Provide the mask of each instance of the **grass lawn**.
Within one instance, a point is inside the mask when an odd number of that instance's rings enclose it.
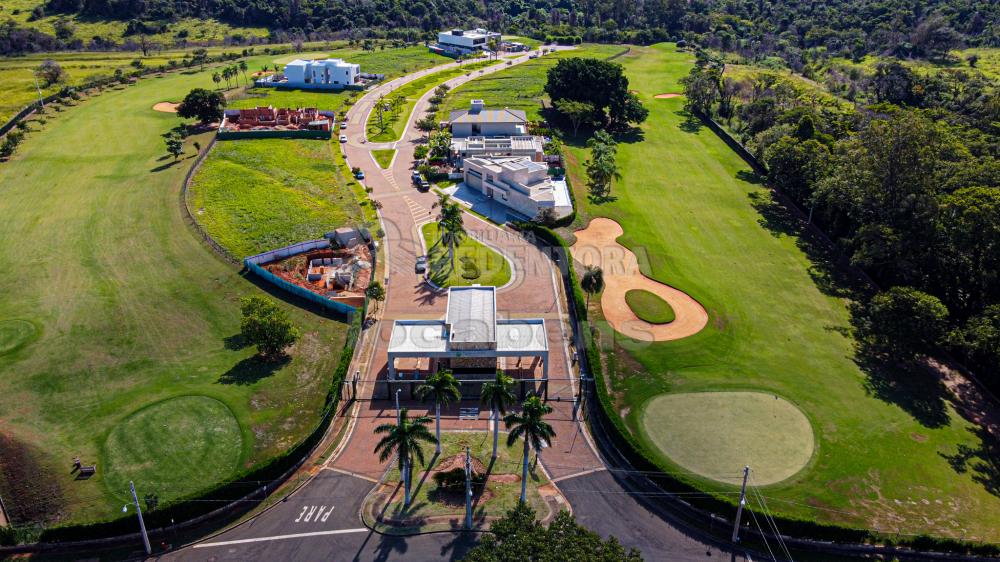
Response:
[[[339,112],[346,102],[357,92],[343,91],[325,91],[255,87],[235,94],[228,100],[227,107],[238,109],[251,108],[270,105],[276,108],[299,108],[314,107],[321,110],[329,110]]]
[[[393,91],[391,97],[402,96],[405,101],[395,112],[384,112],[382,127],[379,126],[378,112],[373,110],[369,115],[367,124],[368,142],[388,142],[397,140],[402,136],[405,126],[417,100],[427,92],[442,83],[453,78],[499,63],[498,61],[479,61],[465,64],[460,67],[455,67],[429,74],[408,83]],[[385,100],[389,101],[390,97]]]
[[[939,386],[914,373],[900,377],[856,363],[844,289],[820,254],[806,255],[811,243],[798,237],[795,223],[772,201],[768,189],[756,182],[748,166],[706,127],[690,126],[681,99],[653,99],[655,94],[680,90],[678,80],[688,72],[694,56],[661,44],[651,48],[633,48],[632,54],[618,59],[650,113],[639,140],[620,143],[617,154],[624,178],[613,187],[614,201],[598,205],[587,202],[583,181],[575,181],[582,219],[603,215],[618,221],[626,231],[619,241],[640,256],[644,274],[691,294],[710,311],[710,325],[698,335],[678,341],[639,345],[616,336],[613,357],[612,394],[626,424],[666,470],[679,468],[657,444],[644,420],[656,397],[681,392],[752,390],[785,398],[806,414],[816,438],[816,452],[806,468],[791,478],[765,488],[771,509],[790,516],[909,533],[923,533],[1000,541],[1000,499],[988,489],[991,476],[986,462],[961,471],[962,459],[988,458],[989,444],[957,413]],[[689,475],[689,482],[706,490],[729,492],[733,488]],[[582,175],[579,165],[587,157],[583,148],[570,148],[571,174]],[[718,416],[714,429],[722,433],[729,428]],[[610,352],[611,334],[606,329],[601,339]],[[599,318],[600,307],[594,300],[591,313]],[[719,471],[738,470],[741,466],[718,466]]]
[[[511,264],[497,252],[467,235],[455,250],[455,269],[452,268],[449,249],[439,242],[438,227],[436,223],[428,223],[422,226],[422,232],[428,253],[431,280],[440,287],[465,286],[476,284],[501,287],[511,280]],[[470,266],[465,263],[475,264]]]
[[[625,51],[627,47],[619,45],[594,45],[588,44],[569,51],[558,51],[482,77],[468,82],[454,89],[448,94],[437,115],[437,120],[446,120],[449,112],[453,110],[468,108],[472,99],[484,99],[488,107],[502,107],[525,110],[529,121],[541,119],[542,101],[547,99],[543,90],[548,69],[554,66],[559,59],[575,57],[588,57],[605,59]]]
[[[454,492],[439,489],[431,474],[427,471],[439,466],[442,461],[461,455],[464,464],[465,447],[469,447],[471,455],[489,469],[490,476],[484,485],[473,484],[473,514],[478,526],[480,518],[501,516],[518,503],[520,496],[523,446],[520,441],[509,447],[505,446],[507,433],[501,433],[497,459],[490,468],[492,449],[492,432],[442,432],[442,453],[440,457],[434,456],[434,443],[424,444],[425,464],[415,463],[412,484],[412,498],[410,508],[404,511],[402,486],[397,492],[385,511],[384,518],[403,519],[439,516],[439,520],[403,527],[380,524],[378,529],[385,532],[412,532],[417,529],[425,531],[451,527],[445,519],[456,518],[464,522],[465,511],[464,489]],[[530,462],[527,500],[540,516],[544,516],[547,510],[537,487],[549,483],[544,473],[536,464],[532,455]],[[397,465],[393,465],[384,481],[393,486],[400,483],[400,472]]]
[[[652,292],[640,289],[634,289],[626,292],[625,296],[626,302],[633,312],[642,320],[654,324],[665,324],[671,322],[675,319],[675,314],[670,304]]]
[[[346,187],[347,181],[334,161],[330,142],[324,140],[282,139],[255,139],[249,140],[219,141],[197,172],[188,190],[188,205],[198,221],[211,236],[238,259],[298,242],[320,238],[327,232],[342,226],[355,226],[361,223],[361,210],[354,193]]]
[[[383,169],[388,169],[390,166],[397,150],[393,149],[384,149],[382,150],[373,150],[372,155],[378,165]]]
[[[34,127],[14,159],[0,166],[0,241],[0,320],[27,319],[39,330],[26,345],[3,355],[0,368],[0,458],[15,452],[38,469],[17,494],[9,494],[12,482],[0,477],[0,492],[8,506],[41,519],[79,522],[119,517],[125,491],[120,483],[133,470],[107,456],[105,447],[118,425],[136,423],[133,415],[149,405],[180,396],[208,397],[224,404],[241,432],[239,471],[260,464],[291,447],[315,427],[347,334],[346,324],[280,302],[304,334],[286,362],[262,363],[239,340],[239,297],[261,292],[234,268],[216,257],[184,222],[178,202],[182,181],[193,160],[192,141],[208,144],[208,134],[189,139],[179,163],[165,155],[162,134],[181,121],[175,115],[152,111],[152,104],[165,99],[179,99],[193,87],[212,87],[209,69],[202,73],[175,73],[102,94]],[[210,486],[230,475],[221,471],[208,476],[192,472],[179,475],[174,485],[190,490]],[[164,437],[154,442],[156,458],[171,459],[189,450],[178,439]],[[78,482],[68,473],[72,458],[76,456],[99,467],[96,477]],[[54,509],[41,511],[37,492],[43,489]],[[251,66],[268,60],[257,56]],[[130,458],[142,459],[138,449]]]

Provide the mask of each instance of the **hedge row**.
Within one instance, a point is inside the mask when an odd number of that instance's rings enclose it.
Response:
[[[553,246],[553,254],[558,256],[563,275],[583,339],[587,361],[593,376],[600,408],[595,408],[597,415],[591,422],[597,422],[613,440],[616,447],[634,469],[647,472],[650,481],[662,490],[672,493],[697,493],[686,497],[686,501],[702,512],[695,511],[690,514],[701,519],[707,524],[711,513],[723,514],[731,520],[735,515],[736,505],[725,500],[705,495],[704,491],[664,473],[653,457],[635,438],[616,411],[609,392],[601,353],[596,344],[587,317],[586,302],[571,261],[568,245],[560,235],[547,227],[535,223],[523,222],[515,225],[520,231],[529,232]],[[1000,546],[992,544],[979,544],[953,539],[919,536],[900,539],[883,536],[869,530],[852,528],[781,516],[774,517],[783,535],[852,544],[883,544],[887,546],[903,546],[920,550],[988,556],[1000,556]],[[609,354],[608,374],[614,372],[615,356],[613,348]]]

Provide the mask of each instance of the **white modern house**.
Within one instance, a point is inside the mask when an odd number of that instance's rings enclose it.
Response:
[[[451,369],[460,381],[463,396],[478,398],[482,383],[493,380],[497,368],[503,369],[520,384],[520,395],[536,390],[547,382],[549,350],[545,320],[541,318],[499,319],[496,307],[496,288],[491,286],[470,286],[449,288],[447,309],[443,319],[400,319],[394,321],[389,342],[386,377],[376,392],[387,398],[402,390],[404,398],[410,398],[415,388],[430,374],[442,368]],[[399,365],[408,360],[411,366]]]
[[[526,114],[523,110],[501,109],[486,109],[484,100],[473,99],[468,110],[457,110],[449,113],[449,122],[453,138],[462,138],[480,136],[496,137],[501,136],[520,136],[527,135],[527,127],[528,123]]]
[[[502,204],[529,219],[537,217],[542,210],[548,208],[553,209],[558,219],[567,216],[573,212],[572,202],[565,179],[549,176],[547,165],[527,157],[471,157],[463,160],[463,178],[466,187],[479,193],[488,199]]]
[[[501,34],[480,28],[469,30],[454,29],[447,31],[443,31],[438,34],[438,42],[430,47],[432,51],[449,56],[458,56],[481,52],[489,49],[490,42],[495,40],[498,47],[502,42]]]
[[[296,88],[313,89],[342,89],[347,86],[361,85],[360,66],[340,59],[321,59],[317,60],[305,59],[295,59],[284,66],[284,79],[278,82],[272,81],[271,85],[277,85]]]

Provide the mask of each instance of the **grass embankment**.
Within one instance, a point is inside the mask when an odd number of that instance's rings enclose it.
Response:
[[[479,61],[439,71],[414,80],[393,91],[385,100],[386,104],[398,96],[406,100],[393,111],[383,111],[382,125],[379,124],[378,113],[374,108],[369,115],[367,126],[368,142],[388,142],[398,140],[402,135],[417,100],[430,90],[448,80],[492,65],[501,64],[501,61]]]
[[[654,324],[665,324],[674,321],[675,315],[672,307],[664,300],[654,293],[640,289],[634,289],[626,292],[625,296],[626,302],[631,310],[642,320]]]
[[[494,250],[467,235],[455,249],[455,265],[453,269],[449,249],[440,241],[438,224],[428,223],[422,226],[422,233],[427,251],[431,280],[440,287],[465,286],[476,284],[487,286],[502,286],[509,282],[512,276],[510,262]]]
[[[607,216],[619,222],[626,232],[619,241],[634,251],[646,253],[645,274],[689,293],[703,304],[712,316],[708,327],[698,335],[678,341],[633,346],[619,336],[615,347],[614,376],[610,377],[616,409],[623,411],[626,424],[665,469],[676,470],[677,465],[655,445],[643,416],[654,397],[679,391],[756,390],[785,398],[802,410],[811,423],[818,444],[810,464],[793,478],[766,488],[771,509],[788,516],[901,532],[999,540],[998,527],[988,522],[1000,519],[1000,502],[975,470],[959,474],[948,460],[986,450],[977,428],[962,418],[936,384],[923,385],[917,375],[900,381],[885,372],[863,368],[856,361],[847,305],[831,264],[805,254],[811,243],[798,238],[795,223],[753,176],[748,166],[706,127],[690,127],[681,99],[653,99],[655,93],[677,91],[694,58],[665,45],[639,49],[619,60],[650,113],[639,142],[623,142],[617,151],[624,178],[614,186],[614,201],[597,206],[588,202],[583,181],[573,182],[585,216]],[[706,490],[728,491],[732,488],[692,476],[681,477]],[[782,436],[783,428],[761,424],[757,431]],[[586,160],[584,149],[570,149],[577,163]],[[721,422],[713,430],[723,432],[727,429]],[[600,316],[595,302],[591,313]]]
[[[748,166],[707,128],[690,124],[682,98],[654,99],[655,94],[682,91],[678,80],[689,71],[694,56],[663,44],[618,58],[650,114],[638,139],[618,145],[618,159],[624,178],[613,187],[614,202],[589,204],[582,165],[587,151],[578,146],[567,147],[581,226],[592,216],[606,216],[619,222],[626,232],[618,241],[648,260],[640,260],[644,274],[689,293],[706,307],[712,319],[700,334],[678,341],[636,345],[618,336],[610,359],[613,406],[653,460],[672,473],[683,469],[658,448],[643,417],[654,398],[676,392],[750,390],[784,397],[805,414],[815,435],[816,449],[806,468],[788,480],[768,486],[765,490],[771,510],[790,517],[905,533],[921,533],[999,541],[1000,500],[994,494],[996,475],[986,460],[977,469],[959,473],[950,463],[959,458],[989,458],[990,444],[982,430],[962,419],[938,384],[926,383],[918,375],[900,378],[856,364],[844,290],[829,263],[805,254],[813,243],[799,238],[796,224],[755,179]],[[465,106],[464,97],[483,97],[493,106],[517,107],[530,102],[519,96],[521,91],[542,91],[544,72],[516,78],[530,63],[468,83],[449,94],[449,107]],[[678,475],[692,485],[731,497],[732,486],[691,475]],[[728,428],[721,418],[700,427],[699,431],[725,432]],[[764,423],[754,427],[765,435],[783,436],[783,428]],[[591,301],[590,317],[600,322],[600,303]],[[504,78],[522,82],[517,88],[503,86]],[[603,343],[609,347],[613,335],[604,329]],[[718,471],[740,470],[739,462]]]
[[[240,332],[239,297],[260,291],[234,268],[215,257],[185,223],[178,202],[182,181],[193,160],[192,141],[207,145],[209,134],[188,139],[179,163],[165,154],[162,134],[181,121],[174,115],[151,110],[156,101],[180,98],[193,87],[212,87],[209,69],[200,74],[175,73],[104,94],[66,111],[31,133],[12,160],[0,166],[0,217],[0,319],[23,318],[38,326],[37,340],[4,355],[0,364],[0,441],[3,458],[21,458],[38,470],[17,480],[22,485],[17,494],[7,494],[13,481],[0,478],[0,493],[15,515],[73,522],[119,517],[129,492],[119,484],[127,478],[142,482],[152,468],[114,469],[105,448],[116,427],[147,406],[180,396],[204,396],[220,401],[230,410],[243,435],[238,470],[256,466],[281,453],[314,429],[348,330],[345,324],[282,303],[304,335],[285,361],[263,363],[235,336]],[[157,494],[161,507],[184,492],[207,488],[231,475],[222,471],[210,474],[181,473],[164,489],[142,488],[141,494]],[[164,437],[154,441],[156,459],[198,458],[194,442]],[[77,482],[69,472],[71,460],[78,455],[85,464],[98,463],[97,475]],[[191,424],[179,419],[160,428],[166,434],[182,431]]]
[[[393,149],[385,149],[383,150],[373,150],[372,155],[377,164],[383,169],[388,169],[390,166],[397,150]]]
[[[506,434],[501,433],[497,459],[491,466],[492,444],[492,433],[484,431],[480,433],[464,432],[442,432],[442,455],[434,456],[434,444],[424,444],[425,464],[414,463],[411,504],[408,510],[403,508],[403,494],[398,466],[394,464],[383,482],[394,488],[399,484],[399,488],[383,514],[383,518],[397,521],[396,525],[378,524],[379,531],[391,533],[403,533],[422,532],[452,528],[451,520],[465,521],[465,486],[457,490],[440,489],[430,472],[440,466],[442,462],[461,455],[463,468],[465,448],[469,446],[471,456],[485,465],[489,476],[483,484],[473,483],[473,515],[475,525],[481,525],[484,517],[499,517],[518,503],[520,496],[523,447],[521,441],[506,447]],[[537,488],[549,482],[532,457],[530,461],[527,502],[542,517],[548,511]],[[365,517],[370,521],[370,510],[365,508]],[[399,521],[410,521],[400,526]]]
[[[437,115],[437,120],[446,120],[450,111],[468,108],[472,99],[484,99],[488,107],[526,110],[528,121],[540,120],[543,100],[547,100],[544,90],[547,71],[561,59],[573,57],[588,57],[604,59],[624,51],[627,47],[619,45],[597,45],[587,44],[573,50],[555,52],[470,81],[449,92]]]
[[[341,226],[357,226],[361,221],[361,210],[354,194],[346,187],[347,181],[333,159],[330,142],[322,140],[257,139],[218,142],[197,172],[189,188],[188,196],[189,206],[196,219],[213,238],[236,257],[240,258],[302,241],[321,238],[323,234]]]

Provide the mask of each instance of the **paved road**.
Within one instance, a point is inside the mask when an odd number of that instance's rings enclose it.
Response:
[[[580,522],[604,535],[614,534],[627,546],[640,548],[648,560],[681,560],[730,559],[729,555],[685,533],[655,513],[643,498],[629,494],[630,486],[618,472],[608,472],[584,425],[573,419],[571,401],[576,392],[568,346],[572,337],[557,272],[547,254],[511,231],[500,229],[469,214],[464,219],[470,235],[488,242],[512,262],[516,280],[498,292],[498,310],[511,316],[541,316],[547,320],[550,350],[550,404],[556,409],[549,419],[558,436],[541,456],[542,464],[564,494]],[[474,542],[474,536],[463,533],[440,533],[407,538],[382,537],[363,528],[359,509],[374,480],[385,469],[372,452],[374,425],[396,418],[391,403],[362,399],[351,412],[353,427],[345,447],[303,488],[254,520],[164,558],[174,560],[429,560],[461,558]],[[386,345],[393,318],[441,317],[446,303],[443,294],[428,287],[412,272],[416,256],[424,253],[418,227],[431,219],[435,193],[419,193],[409,185],[414,149],[423,139],[411,124],[424,115],[429,94],[418,101],[402,139],[393,143],[365,143],[365,120],[379,96],[434,70],[426,70],[386,83],[363,97],[350,109],[345,152],[351,165],[363,168],[374,198],[383,203],[381,213],[387,241],[388,291],[381,322],[368,329],[377,342],[372,359],[364,364],[360,396],[371,397],[374,381],[385,376]],[[443,429],[487,428],[486,420],[458,420],[457,407],[445,412]],[[398,153],[389,171],[380,169],[369,153],[373,148],[395,147]],[[492,70],[452,79],[447,83],[453,87]],[[512,61],[516,65],[527,60],[526,56]],[[414,410],[427,406],[409,404]]]

